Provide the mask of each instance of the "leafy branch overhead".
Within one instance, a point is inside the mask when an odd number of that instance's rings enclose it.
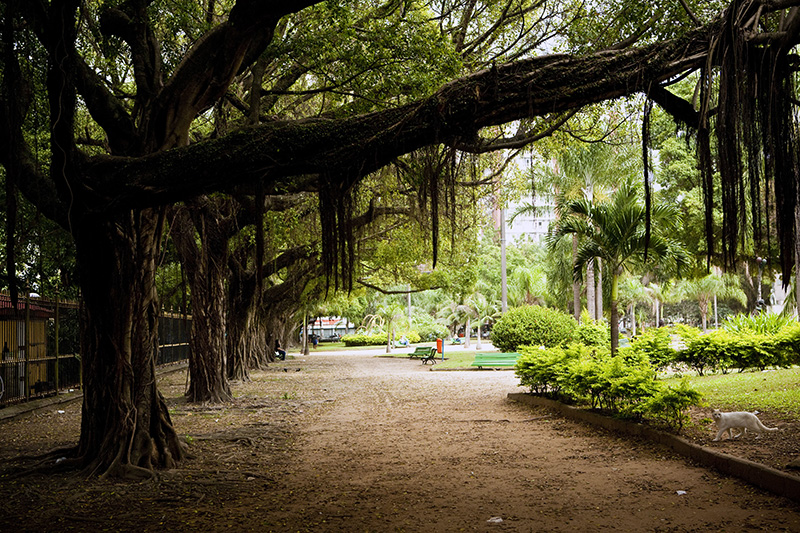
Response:
[[[0,159],[6,183],[7,244],[13,244],[17,193],[71,234],[86,319],[82,350],[85,388],[81,437],[74,456],[90,472],[146,477],[154,467],[172,468],[184,452],[152,373],[159,301],[155,284],[169,205],[181,202],[195,211],[192,221],[203,249],[225,248],[228,229],[218,192],[253,198],[234,209],[255,210],[256,264],[251,281],[246,258],[221,254],[202,258],[194,277],[215,302],[224,285],[221,271],[229,259],[242,265],[241,295],[271,272],[261,259],[281,257],[279,249],[264,251],[264,231],[271,198],[297,198],[298,239],[285,238],[298,248],[297,276],[312,277],[316,267],[302,258],[320,248],[325,274],[373,283],[356,271],[361,221],[391,207],[413,216],[430,213],[435,263],[438,205],[454,213],[456,183],[482,184],[489,176],[455,176],[459,151],[481,153],[498,148],[519,149],[564,127],[584,106],[643,93],[696,132],[707,217],[713,207],[717,170],[722,182],[723,230],[719,236],[706,218],[709,244],[723,236],[723,258],[735,258],[745,217],[756,228],[776,219],[785,280],[788,276],[796,242],[793,223],[799,190],[793,78],[796,61],[792,51],[800,32],[800,0],[735,0],[719,15],[694,0],[660,6],[615,0],[600,8],[583,2],[359,2],[220,0],[206,2],[141,0],[3,0],[0,4],[0,124]],[[410,172],[402,191],[382,189],[403,202],[374,203],[358,194],[379,170],[431,146],[430,172]],[[309,292],[289,274],[286,283],[264,290],[278,298],[302,300]],[[697,72],[701,83],[692,102],[677,98],[671,85]],[[222,315],[208,316],[215,351],[223,351]],[[209,379],[221,381],[223,357],[203,371]],[[187,223],[182,250],[191,253],[194,234]],[[375,271],[375,278],[402,280],[401,272]],[[566,53],[535,54],[556,44]],[[12,256],[6,262],[8,278],[16,278]],[[415,164],[394,164],[399,176]],[[711,140],[716,138],[719,161],[712,158]],[[458,281],[471,281],[471,266]],[[259,318],[242,316],[240,326]]]

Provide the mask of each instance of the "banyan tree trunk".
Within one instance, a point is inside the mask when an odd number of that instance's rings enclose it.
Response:
[[[187,209],[179,210],[173,218],[171,234],[191,287],[193,316],[189,344],[189,387],[186,394],[190,402],[221,402],[232,398],[225,371],[226,339],[225,304],[226,300],[225,279],[227,272],[228,236],[221,224],[219,213],[210,202],[197,202],[191,212]]]
[[[254,274],[242,269],[233,268],[229,280],[227,326],[228,324],[227,350],[228,356],[227,375],[228,379],[245,381],[249,380],[249,374],[248,353],[250,349],[248,331],[253,322],[256,281]]]
[[[175,432],[164,399],[157,389],[155,375],[155,356],[157,348],[157,324],[159,307],[155,286],[155,271],[161,230],[158,213],[147,210],[119,212],[113,220],[85,217],[74,222],[73,229],[81,275],[81,286],[85,313],[82,331],[82,364],[84,384],[81,431],[77,452],[80,463],[93,474],[135,478],[151,476],[153,468],[172,468],[183,456],[185,447]]]

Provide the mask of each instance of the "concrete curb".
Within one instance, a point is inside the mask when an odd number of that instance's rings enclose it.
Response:
[[[71,392],[59,392],[53,395],[9,405],[0,408],[0,422],[28,415],[38,410],[47,408],[78,400],[82,400],[83,396],[83,392],[80,388],[76,388]],[[155,368],[157,375],[169,373],[188,368],[188,362],[180,362]]]
[[[698,463],[715,469],[722,473],[736,477],[753,485],[778,495],[800,502],[800,478],[749,460],[736,457],[694,444],[680,437],[639,424],[600,415],[590,411],[569,406],[562,403],[524,393],[508,393],[508,399],[525,405],[545,407],[555,411],[566,418],[581,421],[613,431],[646,439],[665,446],[675,452]]]
[[[82,399],[82,391],[77,389],[73,392],[61,392],[56,395],[10,405],[0,409],[0,421],[4,421],[24,416],[32,413],[38,410]]]

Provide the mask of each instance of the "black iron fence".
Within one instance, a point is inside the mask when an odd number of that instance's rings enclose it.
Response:
[[[75,302],[52,301],[40,298],[20,299],[16,306],[12,305],[7,295],[0,294],[0,342],[3,346],[0,362],[0,407],[38,397],[50,395],[59,391],[81,387],[80,328],[80,305]],[[179,362],[188,359],[191,316],[164,311],[159,320],[159,342],[156,364],[160,366]]]
[[[191,324],[191,316],[178,314],[170,312],[164,312],[159,319],[159,344],[156,363],[158,365],[163,365],[188,360],[189,356],[189,340]]]

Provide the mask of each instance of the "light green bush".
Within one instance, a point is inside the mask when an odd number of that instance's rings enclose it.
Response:
[[[654,367],[659,371],[676,361],[676,351],[671,347],[672,341],[669,329],[663,328],[650,328],[635,338],[631,342],[631,349],[637,353],[646,356]]]
[[[386,345],[388,341],[387,333],[375,333],[370,335],[366,334],[353,334],[342,337],[342,342],[344,342],[345,346],[375,346]],[[399,340],[403,336],[405,336],[411,344],[419,343],[421,339],[419,334],[415,331],[411,331],[409,332],[395,332],[395,340]]]
[[[522,385],[527,387],[535,394],[550,396],[560,400],[581,403],[588,403],[594,408],[599,408],[631,418],[651,418],[672,427],[681,428],[690,405],[697,405],[701,400],[700,394],[690,388],[685,383],[676,388],[668,388],[655,379],[656,373],[647,356],[630,348],[622,349],[612,358],[608,349],[587,346],[577,343],[562,347],[544,348],[524,347],[520,349],[521,355],[517,362],[516,373]]]
[[[654,395],[649,398],[642,406],[642,416],[659,421],[676,430],[680,430],[689,418],[688,411],[690,407],[703,404],[701,394],[689,386],[688,382],[684,377],[677,387],[667,386],[660,386]]]
[[[515,352],[522,346],[536,346],[553,347],[570,342],[573,338],[578,325],[573,317],[555,309],[536,306],[524,306],[511,309],[502,316],[493,327],[492,334],[492,343],[503,352]]]
[[[607,323],[600,321],[582,321],[576,330],[574,340],[586,346],[605,347],[610,346],[610,329]]]

